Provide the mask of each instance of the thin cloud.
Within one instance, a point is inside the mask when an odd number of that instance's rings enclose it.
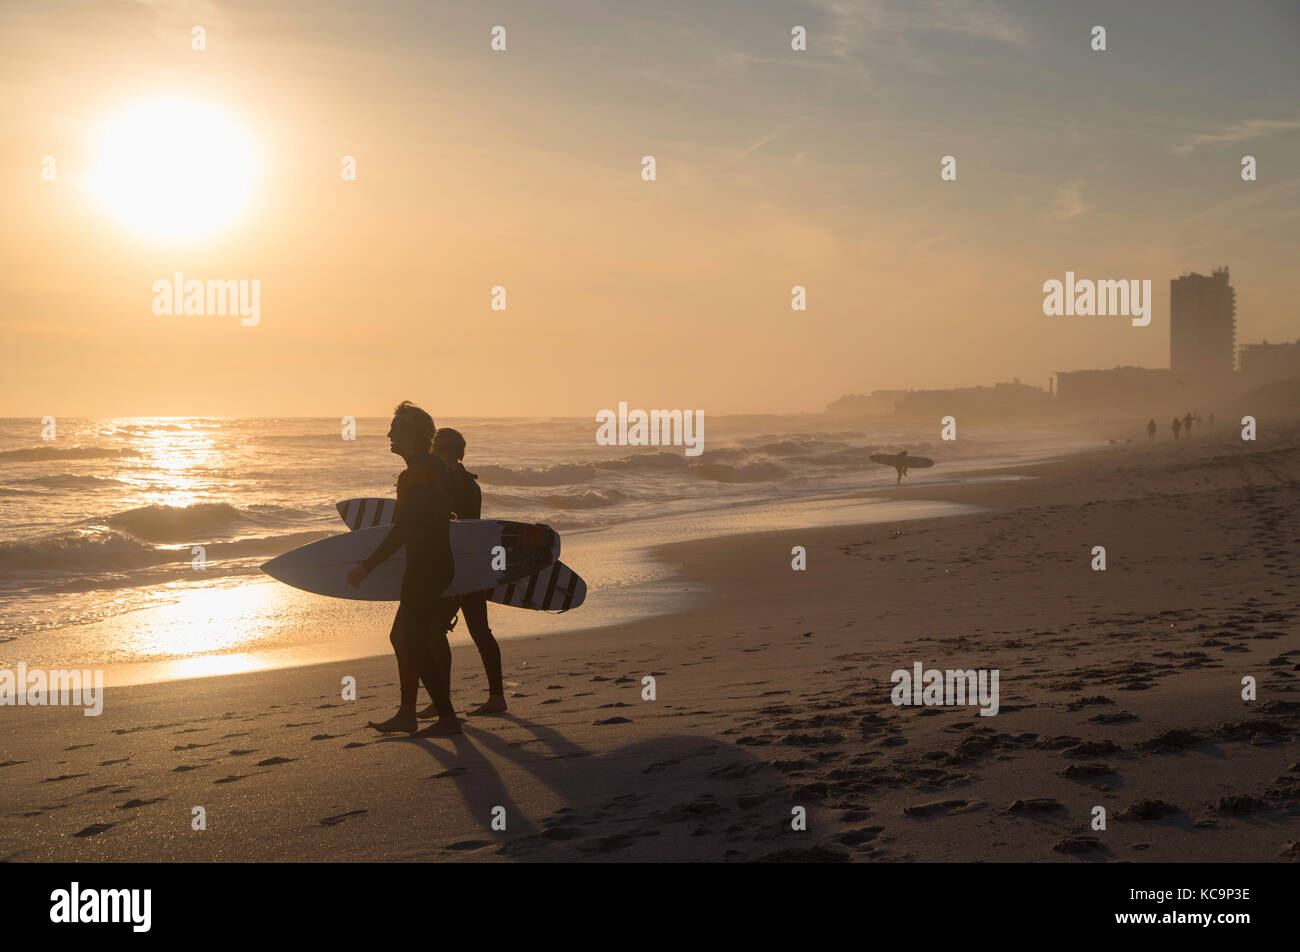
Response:
[[[1202,146],[1216,146],[1245,141],[1276,133],[1300,128],[1300,119],[1273,120],[1259,119],[1250,119],[1229,125],[1214,133],[1204,133],[1196,135],[1174,148],[1175,153],[1189,153]]]
[[[787,123],[780,128],[767,135],[760,138],[738,152],[733,158],[738,162],[743,161],[756,151],[776,139],[784,135],[793,129],[798,123]]]
[[[1082,195],[1082,182],[1075,182],[1063,186],[1057,191],[1053,205],[1053,214],[1057,219],[1065,221],[1071,220],[1081,216],[1092,210],[1093,206],[1084,201]]]
[[[885,47],[907,53],[915,51],[908,37],[926,33],[948,33],[1019,46],[1029,46],[1032,37],[1024,24],[995,0],[909,0],[901,3],[897,0],[813,0],[813,5],[824,12],[832,23],[830,46],[834,56],[851,58],[869,49],[875,51]],[[918,63],[928,68],[931,64],[923,57]]]

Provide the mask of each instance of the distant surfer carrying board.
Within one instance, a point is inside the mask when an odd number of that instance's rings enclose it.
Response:
[[[398,660],[401,699],[398,713],[390,720],[370,725],[382,732],[416,732],[418,736],[446,736],[462,732],[450,700],[450,647],[446,636],[459,606],[456,599],[441,596],[456,574],[449,536],[451,504],[448,488],[449,473],[442,460],[431,453],[436,429],[430,414],[406,400],[397,407],[388,433],[391,452],[401,456],[408,465],[398,478],[393,526],[374,553],[349,572],[347,581],[357,588],[373,570],[405,545],[406,559],[398,610],[389,636]],[[438,721],[419,731],[416,707],[420,680],[425,681]]]
[[[909,468],[926,468],[934,465],[934,461],[926,457],[910,456],[906,450],[902,450],[900,453],[892,455],[888,454],[875,454],[870,457],[871,461],[884,465],[888,465],[896,469],[898,474],[896,485],[900,484],[903,477],[908,474]]]
[[[508,709],[503,689],[501,652],[489,626],[487,611],[488,590],[458,596],[457,600],[469,631],[482,660],[489,684],[489,698],[484,704],[470,712],[471,716],[502,713]],[[432,450],[445,464],[450,475],[451,507],[458,519],[481,519],[482,495],[475,474],[468,472],[462,463],[467,445],[462,433],[444,426],[436,431]],[[419,712],[421,717],[433,716],[434,710],[431,704],[427,710]]]
[[[901,484],[901,479],[907,474],[908,462],[908,453],[904,448],[897,456],[897,462],[894,464],[898,474],[896,481],[896,485]]]

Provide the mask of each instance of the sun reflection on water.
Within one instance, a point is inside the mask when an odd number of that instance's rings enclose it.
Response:
[[[167,593],[176,601],[151,610],[149,627],[137,629],[121,647],[137,661],[167,658],[187,658],[200,661],[200,656],[223,655],[252,647],[267,640],[267,619],[280,611],[284,602],[275,586],[263,584],[244,585],[204,589],[184,589]]]

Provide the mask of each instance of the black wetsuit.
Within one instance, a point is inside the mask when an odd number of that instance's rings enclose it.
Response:
[[[458,607],[457,599],[440,595],[456,574],[449,533],[451,506],[448,490],[451,477],[442,460],[429,454],[411,461],[399,477],[393,526],[376,551],[361,564],[372,570],[405,545],[406,563],[401,589],[399,606],[390,637],[395,649],[404,650],[414,662],[440,716],[454,716],[450,695],[450,649],[446,636]]]
[[[487,613],[487,591],[480,591],[459,596],[459,607],[463,615],[470,634],[481,656],[489,683],[490,694],[503,695],[503,686],[500,649],[490,629]],[[469,473],[460,462],[450,466],[450,490],[452,511],[461,519],[481,519],[481,493],[476,474]]]

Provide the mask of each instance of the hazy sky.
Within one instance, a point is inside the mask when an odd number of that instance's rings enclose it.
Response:
[[[583,415],[618,406],[704,409],[705,413],[817,410],[844,393],[1023,380],[1044,387],[1051,372],[1126,364],[1168,366],[1168,279],[1229,264],[1238,294],[1238,342],[1300,338],[1296,257],[1300,219],[1300,3],[1116,2],[1016,3],[898,0],[771,2],[161,2],[42,2],[0,4],[0,329],[0,415],[380,415],[407,397],[445,415]],[[100,138],[122,114],[176,96],[226,115],[245,133],[256,174],[246,209],[225,227],[184,241],[154,238],[108,210],[95,174]],[[1152,279],[1155,319],[1144,329],[1123,319],[1044,317],[1042,283],[1070,269],[1081,277]],[[178,271],[190,278],[260,281],[260,324],[248,328],[231,316],[155,316],[152,283]],[[1241,155],[1258,157],[1258,182],[1240,180]],[[790,50],[793,25],[808,28],[808,52]],[[943,155],[957,157],[957,182],[939,180]],[[791,311],[790,288],[808,288],[808,311]],[[1090,29],[1106,26],[1108,51],[1090,51]],[[656,157],[658,181],[641,181],[641,156]],[[505,26],[508,51],[490,51],[490,30]],[[508,310],[490,310],[492,286],[507,288]],[[341,156],[357,157],[357,181],[342,180]],[[42,157],[54,156],[58,178],[42,181]],[[193,26],[206,29],[206,51],[191,49]]]

